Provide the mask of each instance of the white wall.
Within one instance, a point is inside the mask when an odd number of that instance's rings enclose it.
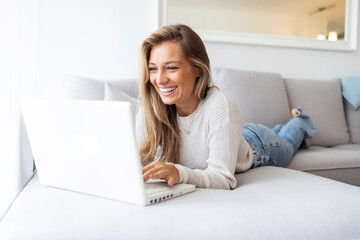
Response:
[[[61,87],[58,80],[61,75],[65,73],[103,79],[131,78],[137,76],[139,59],[138,55],[141,42],[148,35],[157,28],[157,0],[135,0],[131,1],[123,0],[50,0],[39,0],[39,50],[39,76],[36,93],[38,95],[48,97],[54,97],[57,90]]]
[[[0,1],[0,31],[1,35],[0,40],[0,110],[1,114],[0,121],[0,167],[1,171],[0,176],[0,216],[9,202],[16,192],[18,180],[17,178],[19,159],[19,131],[18,127],[19,121],[19,115],[17,110],[18,104],[18,81],[17,76],[18,57],[17,53],[18,33],[17,5],[16,1]]]
[[[156,0],[60,0],[1,0],[0,5],[0,107],[1,114],[0,123],[0,170],[0,215],[21,186],[26,182],[32,171],[32,157],[20,113],[19,101],[20,97],[38,97],[51,98],[60,96],[59,74],[66,73],[106,79],[136,77],[138,70],[138,52],[141,41],[157,28],[157,4]]]
[[[97,78],[123,78],[136,77],[138,73],[138,52],[141,41],[150,33],[156,29],[157,23],[157,0],[137,0],[133,1],[119,0],[107,0],[103,1],[89,0],[64,1],[60,0],[49,1],[45,0],[39,0],[39,81],[36,85],[37,94],[46,96],[58,89],[58,75],[62,73],[77,74]],[[310,78],[322,79],[360,74],[360,52],[343,52],[315,50],[233,44],[205,43],[213,66],[249,70],[272,72],[279,72],[285,77]]]

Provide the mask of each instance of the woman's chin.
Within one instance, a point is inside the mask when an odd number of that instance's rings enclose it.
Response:
[[[175,98],[173,97],[165,96],[161,96],[162,102],[166,105],[171,105],[175,104]]]
[[[166,105],[171,105],[175,104],[174,101],[173,101],[166,99],[162,99],[162,102]]]

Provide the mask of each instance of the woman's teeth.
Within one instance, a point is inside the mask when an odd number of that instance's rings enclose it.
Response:
[[[172,91],[176,89],[176,87],[171,87],[173,88],[160,88],[160,91],[164,93],[167,93]]]

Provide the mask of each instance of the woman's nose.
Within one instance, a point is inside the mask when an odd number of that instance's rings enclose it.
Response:
[[[159,85],[166,83],[167,83],[168,80],[166,74],[163,70],[158,70],[157,75],[156,83]]]

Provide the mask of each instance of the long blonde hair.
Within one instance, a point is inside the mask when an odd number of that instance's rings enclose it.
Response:
[[[210,70],[210,62],[204,44],[198,35],[189,27],[185,25],[178,24],[165,26],[159,29],[143,41],[141,48],[141,65],[140,88],[142,103],[142,107],[144,111],[147,137],[140,148],[141,163],[146,164],[151,161],[156,160],[167,162],[178,163],[180,155],[180,150],[181,142],[177,120],[177,111],[175,105],[165,105],[154,87],[150,82],[149,69],[149,60],[151,51],[153,47],[167,41],[171,41],[177,44],[177,46],[181,53],[194,69],[198,69],[200,76],[196,79],[195,88],[195,95],[200,100],[205,98],[210,87],[210,81],[211,77]]]

